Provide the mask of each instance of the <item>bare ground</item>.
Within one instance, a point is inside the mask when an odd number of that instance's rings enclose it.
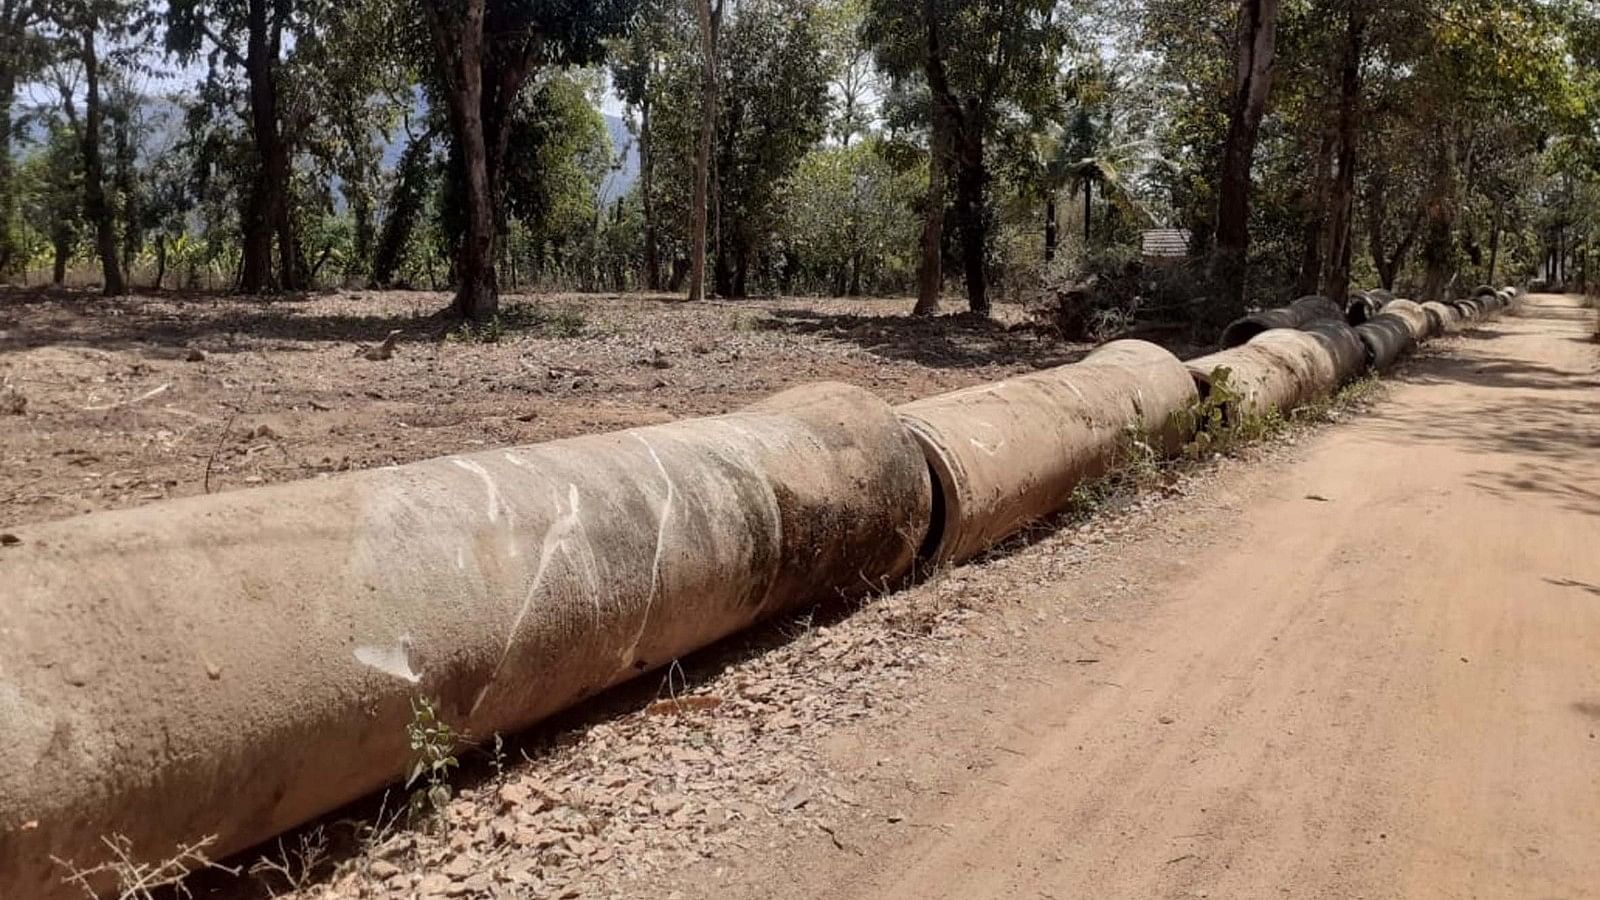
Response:
[[[506,745],[497,767],[489,750],[473,755],[463,789],[433,831],[386,828],[376,801],[267,848],[252,877],[198,883],[197,896],[237,897],[244,889],[303,897],[1386,897],[1591,897],[1600,883],[1600,532],[1600,370],[1586,315],[1563,298],[1534,297],[1524,314],[1445,343],[1398,374],[1373,409],[1243,461],[1224,461],[1142,494],[855,610],[825,610],[743,637]]]
[[[286,299],[169,295],[109,299],[85,292],[0,289],[0,524],[41,521],[168,498],[408,461],[486,446],[504,446],[728,411],[790,386],[820,380],[850,381],[896,402],[1077,358],[1087,348],[1055,341],[1024,325],[1019,309],[1004,306],[998,322],[951,315],[932,320],[911,319],[908,300],[770,300],[687,304],[668,297],[532,296],[507,298],[505,331],[494,340],[468,339],[435,312],[448,303],[446,295],[412,292],[333,293]],[[364,356],[397,330],[394,352],[382,361]]]

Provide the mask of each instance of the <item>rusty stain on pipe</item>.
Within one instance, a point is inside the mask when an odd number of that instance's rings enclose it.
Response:
[[[1196,399],[1195,387],[1182,362],[1163,348],[1143,341],[1123,340],[1104,345],[1080,362],[909,403],[896,410],[925,452],[941,502],[922,554],[934,562],[958,562],[975,556],[1025,525],[1067,507],[1076,486],[1108,470],[1116,461],[1132,428],[1160,454],[1174,453],[1189,436],[1186,411]]]
[[[597,692],[798,604],[869,592],[907,573],[930,522],[931,492],[927,462],[890,407],[864,390],[838,384],[796,389],[734,414],[358,472],[334,478],[180,500],[15,529],[21,543],[0,558],[5,614],[0,631],[0,896],[35,899],[66,896],[53,855],[86,867],[102,860],[101,836],[126,835],[143,860],[169,856],[176,843],[215,834],[214,855],[237,851],[401,778],[410,757],[405,731],[415,696],[438,698],[444,720],[475,738],[522,728]]]

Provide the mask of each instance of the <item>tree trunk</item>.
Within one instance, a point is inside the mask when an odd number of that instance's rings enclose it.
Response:
[[[1456,150],[1453,132],[1447,128],[1440,138],[1440,144],[1434,155],[1434,168],[1425,205],[1425,218],[1422,256],[1426,268],[1421,295],[1423,301],[1442,300],[1450,278],[1454,255],[1453,231],[1456,212]]]
[[[1083,194],[1084,198],[1083,213],[1084,222],[1083,230],[1084,252],[1088,252],[1091,240],[1092,206],[1092,180],[1086,179],[1083,182]]]
[[[376,232],[373,220],[373,202],[368,189],[363,188],[354,192],[350,205],[354,223],[354,242],[352,258],[345,263],[344,271],[340,273],[341,287],[347,286],[351,276],[359,273],[371,258]]]
[[[0,280],[10,274],[16,266],[26,269],[27,261],[23,260],[12,229],[16,216],[17,192],[14,179],[14,169],[12,158],[10,118],[0,124]],[[13,106],[17,79],[8,60],[0,60],[0,101],[9,116]]]
[[[959,212],[962,259],[970,313],[988,316],[991,308],[987,292],[986,252],[987,242],[987,218],[984,206],[984,192],[987,179],[982,129],[978,116],[969,111],[965,114],[966,124],[960,136],[961,148],[957,178],[957,207]]]
[[[651,103],[647,93],[641,104],[640,155],[641,196],[643,221],[645,283],[648,291],[659,291],[661,287],[661,270],[654,203],[654,152],[651,128]]]
[[[929,316],[938,313],[943,285],[943,237],[949,161],[955,112],[944,67],[944,54],[937,0],[924,0],[923,13],[926,38],[925,74],[932,94],[929,141],[928,182],[920,241],[920,257],[918,269],[918,296],[912,315]]]
[[[284,237],[287,212],[284,196],[289,174],[287,149],[283,147],[279,129],[275,75],[277,50],[270,18],[273,0],[250,0],[246,11],[247,41],[245,65],[250,97],[251,134],[256,165],[241,226],[243,231],[240,291],[244,293],[270,292],[287,286],[293,276],[292,265],[283,265],[280,274],[284,281],[274,277],[272,255],[274,234]],[[292,245],[280,249],[281,259],[292,260]]]
[[[1497,205],[1490,234],[1489,249],[1490,254],[1486,281],[1491,285],[1495,284],[1498,262],[1500,241],[1502,230],[1502,211]]]
[[[388,207],[371,269],[370,286],[377,288],[387,287],[392,283],[425,201],[428,188],[432,133],[410,139],[397,165],[397,181],[388,201]]]
[[[729,298],[739,296],[735,289],[733,267],[735,254],[720,247],[714,255],[713,275],[714,295],[720,297]]]
[[[57,287],[63,287],[71,250],[71,234],[59,229],[52,233],[53,262],[52,277],[52,283]]]
[[[1320,130],[1314,162],[1312,179],[1304,200],[1304,222],[1302,232],[1302,256],[1295,289],[1296,296],[1317,295],[1321,286],[1327,230],[1329,197],[1332,187],[1332,163],[1336,143],[1334,130],[1325,127]]]
[[[499,297],[495,263],[497,231],[495,197],[492,175],[491,132],[497,147],[503,142],[504,124],[498,117],[492,122],[485,121],[485,0],[467,0],[457,19],[455,3],[429,0],[425,6],[438,63],[447,83],[447,99],[456,148],[460,158],[465,220],[465,230],[456,255],[457,292],[450,308],[457,316],[474,321],[486,321],[497,314]],[[460,22],[458,31],[446,26],[446,19]],[[514,99],[514,92],[500,96],[507,105]],[[495,84],[496,91],[504,91],[504,85]]]
[[[100,137],[103,115],[100,87],[99,61],[96,44],[96,26],[92,23],[81,29],[81,61],[84,68],[85,86],[85,112],[81,140],[85,177],[84,191],[86,216],[94,227],[97,253],[101,261],[103,276],[103,293],[108,296],[122,295],[127,292],[119,262],[113,211],[105,196],[103,160],[101,154]]]
[[[1231,317],[1244,309],[1249,242],[1250,194],[1253,157],[1270,89],[1273,71],[1279,0],[1241,0],[1235,48],[1236,59],[1235,82],[1219,181],[1219,195],[1210,276],[1218,292],[1222,317]]]
[[[1367,18],[1363,0],[1347,0],[1347,25],[1341,65],[1339,110],[1337,120],[1337,154],[1330,206],[1328,258],[1322,293],[1342,306],[1348,298],[1350,279],[1351,241],[1353,232],[1355,185],[1360,133],[1361,67]]]
[[[153,286],[155,292],[161,292],[167,265],[167,235],[163,232],[157,234],[156,243],[156,271]]]
[[[721,10],[721,0],[713,8],[711,0],[696,0],[702,59],[701,110],[694,180],[690,242],[690,272],[687,299],[695,302],[704,298],[706,241],[711,157],[718,100],[717,53],[717,34]]]
[[[1047,263],[1054,260],[1058,244],[1058,222],[1055,193],[1052,189],[1047,195],[1045,201],[1044,242],[1044,258]]]

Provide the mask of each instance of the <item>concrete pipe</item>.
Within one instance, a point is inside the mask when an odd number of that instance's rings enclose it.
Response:
[[[1379,313],[1387,301],[1373,292],[1358,292],[1350,295],[1346,307],[1345,321],[1352,326],[1358,325],[1368,320]]]
[[[1496,294],[1496,290],[1493,286],[1486,284],[1480,284],[1472,292],[1473,297],[1492,295]]]
[[[1066,508],[1077,486],[1114,466],[1134,427],[1158,454],[1174,454],[1190,436],[1186,412],[1196,399],[1195,388],[1182,363],[1165,349],[1143,341],[1121,340],[1097,349],[1081,362],[921,400],[899,407],[897,412],[926,455],[939,499],[922,555],[938,563],[968,560],[1029,523]]]
[[[406,731],[415,697],[436,698],[442,720],[475,739],[523,728],[588,696],[797,604],[868,592],[908,572],[931,517],[931,489],[924,457],[888,405],[857,387],[820,385],[789,391],[739,413],[98,514],[14,530],[21,542],[0,552],[5,612],[0,637],[0,897],[67,897],[52,855],[86,866],[102,860],[101,835],[125,835],[143,860],[168,856],[178,842],[214,835],[213,855],[235,852],[401,778],[411,757]]]
[[[1214,397],[1218,384],[1218,377],[1225,371],[1228,390],[1233,398],[1222,404],[1223,418],[1231,425],[1274,412],[1286,412],[1300,402],[1300,398],[1310,394],[1309,386],[1303,383],[1299,372],[1284,363],[1278,355],[1259,345],[1250,343],[1187,361],[1186,366],[1202,398]]]
[[[1356,327],[1356,332],[1365,349],[1369,367],[1375,371],[1387,371],[1415,344],[1415,334],[1411,322],[1399,315],[1383,313]]]
[[[1346,312],[1326,297],[1309,296],[1300,298],[1285,306],[1248,315],[1234,321],[1224,329],[1220,343],[1223,348],[1238,346],[1266,331],[1276,329],[1298,329],[1310,322],[1325,319],[1343,320]]]
[[[1341,385],[1361,375],[1367,368],[1366,351],[1358,335],[1351,326],[1340,320],[1321,320],[1306,324],[1301,330],[1323,345],[1333,362],[1336,378],[1335,385]]]
[[[1292,372],[1300,389],[1290,407],[1300,405],[1316,397],[1330,393],[1341,384],[1341,365],[1326,342],[1302,330],[1280,330],[1265,333],[1252,340],[1250,344],[1266,351]]]
[[[1457,309],[1465,322],[1474,322],[1486,318],[1487,310],[1481,302],[1471,299],[1455,299],[1448,304]]]
[[[1463,326],[1464,320],[1460,311],[1454,307],[1438,301],[1428,301],[1420,304],[1433,323],[1433,334],[1453,334],[1459,332]]]
[[[1391,302],[1396,298],[1393,292],[1385,288],[1373,288],[1362,292],[1368,295],[1374,297],[1384,304]]]
[[[1437,334],[1438,330],[1433,321],[1421,305],[1409,300],[1397,299],[1390,302],[1383,307],[1382,313],[1399,317],[1408,325],[1412,334],[1412,340],[1419,343]]]

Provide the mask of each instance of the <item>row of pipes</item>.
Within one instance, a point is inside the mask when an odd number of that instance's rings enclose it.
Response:
[[[1194,436],[1193,409],[1223,367],[1238,398],[1234,417],[1289,410],[1371,369],[1384,369],[1416,342],[1504,309],[1515,293],[1487,290],[1459,304],[1415,303],[1370,291],[1344,309],[1316,297],[1230,325],[1226,349],[1185,363],[1155,344],[1123,339],[1100,347],[1080,362],[893,407],[861,388],[825,383],[790,390],[734,414],[444,458],[314,480],[168,502],[15,529],[16,542],[0,548],[0,899],[69,897],[63,875],[105,861],[107,837],[125,838],[135,860],[158,860],[203,837],[214,855],[240,851],[402,778],[414,754],[406,737],[415,699],[427,696],[457,732],[479,739],[524,728],[586,698],[777,614],[820,601],[863,596],[904,582],[918,566],[962,562],[1069,504],[1075,488],[1114,465],[1132,428],[1157,452],[1173,454]]]

